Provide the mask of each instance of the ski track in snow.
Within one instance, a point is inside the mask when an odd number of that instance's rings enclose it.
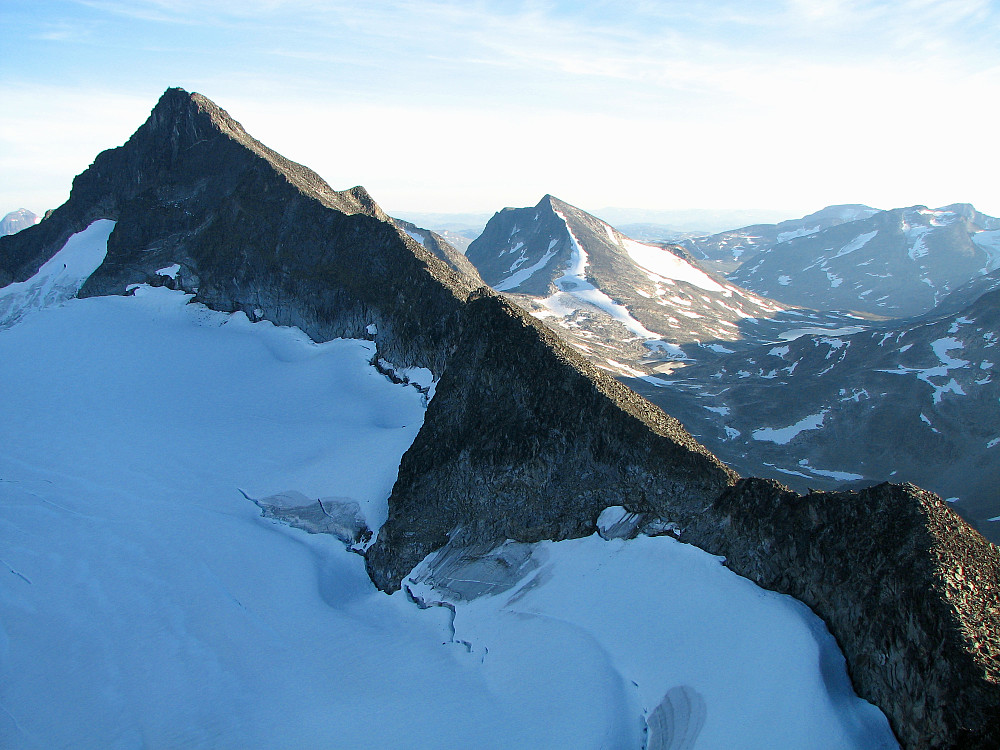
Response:
[[[722,567],[717,558],[666,537],[607,542],[595,537],[532,547],[547,563],[507,592],[447,608],[417,609],[402,591],[388,597],[374,590],[360,558],[329,534],[311,534],[262,517],[251,497],[334,498],[356,503],[374,529],[383,521],[400,459],[422,423],[427,397],[413,387],[394,384],[372,367],[373,342],[343,339],[315,345],[301,331],[207,310],[182,292],[138,286],[134,296],[66,300],[64,278],[41,294],[48,270],[26,286],[1,290],[10,306],[32,311],[0,332],[0,391],[6,395],[0,450],[0,747],[15,749],[44,747],[443,747],[447,748],[642,747],[644,716],[654,734],[668,728],[702,747],[894,747],[884,716],[853,694],[832,637],[801,603],[760,589]],[[428,370],[404,371],[425,390],[434,384]]]

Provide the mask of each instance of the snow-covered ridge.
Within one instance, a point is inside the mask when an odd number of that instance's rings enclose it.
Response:
[[[14,283],[0,289],[0,330],[13,324],[34,311],[60,304],[74,297],[90,275],[99,267],[106,257],[108,239],[115,226],[115,222],[110,220],[97,220],[82,231],[71,236],[63,248],[44,264],[32,278],[22,282]]]

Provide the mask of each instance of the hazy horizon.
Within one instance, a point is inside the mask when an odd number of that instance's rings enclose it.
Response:
[[[0,8],[7,35],[0,79],[6,102],[0,114],[0,206],[42,212],[65,201],[73,179],[100,151],[121,145],[145,119],[164,89],[175,85],[209,96],[269,147],[316,170],[337,190],[361,184],[390,212],[480,213],[533,204],[548,192],[589,211],[615,205],[650,210],[764,210],[786,219],[801,216],[831,204],[862,203],[881,208],[970,202],[986,214],[1000,215],[997,156],[987,94],[1000,88],[1000,8],[985,0],[877,0],[721,2],[707,7],[674,1],[645,3],[394,0],[372,6],[308,0],[225,0],[209,4],[190,0],[44,0]]]

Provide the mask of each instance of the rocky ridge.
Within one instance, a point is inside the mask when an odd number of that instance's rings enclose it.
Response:
[[[781,487],[749,480],[733,487],[738,478],[670,417],[585,361],[530,315],[456,271],[392,224],[362,188],[337,193],[312,172],[261,146],[222,110],[202,96],[171,88],[126,146],[105,152],[75,181],[70,199],[40,224],[0,241],[0,283],[27,278],[73,234],[99,218],[116,219],[105,262],[82,289],[84,294],[123,294],[136,283],[176,284],[212,307],[300,327],[317,341],[338,336],[375,337],[379,357],[399,365],[428,367],[439,380],[420,432],[404,458],[389,503],[389,519],[366,556],[370,575],[383,588],[391,591],[422,557],[445,544],[559,538],[593,533],[599,512],[612,505],[682,525],[689,540],[726,557],[734,569],[770,587],[786,587],[825,619],[844,650],[858,693],[881,706],[905,747],[996,746],[1000,694],[995,665],[998,632],[996,550],[939,501],[914,487],[890,487],[857,496],[848,509],[841,495],[799,496]],[[884,585],[882,558],[896,559],[906,585]],[[877,589],[888,605],[869,613],[868,601]],[[172,263],[180,267],[175,279],[158,272]],[[938,643],[930,660],[922,645]]]

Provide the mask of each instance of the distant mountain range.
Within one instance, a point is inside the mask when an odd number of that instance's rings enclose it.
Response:
[[[37,223],[40,221],[40,217],[27,209],[21,208],[5,215],[0,221],[0,236],[4,236],[13,234]]]
[[[829,207],[802,219],[773,225],[753,226],[683,242],[696,258],[713,262],[729,272],[728,278],[741,286],[792,305],[863,312],[881,317],[902,318],[928,313],[958,289],[1000,267],[1000,220],[980,213],[969,204],[956,204],[937,209],[920,206],[882,211],[859,205]],[[970,303],[974,297],[968,294],[961,302]]]
[[[921,208],[882,211],[859,205],[830,207],[798,220],[740,230],[684,242],[685,249],[636,243],[602,220],[549,195],[535,206],[498,212],[466,254],[486,281],[546,323],[592,362],[618,376],[683,422],[716,453],[740,470],[772,476],[802,490],[891,480],[914,481],[949,498],[992,539],[1000,542],[1000,506],[992,489],[1000,478],[1000,394],[993,375],[1000,296],[1000,271],[984,273],[978,264],[965,269],[976,276],[950,293],[932,313],[893,322],[786,306],[753,293],[700,267],[692,255],[764,266],[772,256],[821,249],[799,261],[849,276],[851,257],[905,255],[921,237],[927,245],[923,265],[939,283],[956,265],[950,257],[960,248],[988,246],[994,220],[962,205],[935,211]],[[813,295],[799,291],[819,309],[830,306],[826,270]],[[883,301],[885,309],[905,309],[913,294],[907,284]],[[861,260],[861,274],[875,262]],[[910,230],[894,232],[902,220]],[[840,241],[835,252],[824,247]],[[990,263],[985,252],[975,258]]]
[[[671,366],[677,361],[709,358],[772,339],[805,326],[834,329],[865,322],[849,316],[821,314],[802,309],[796,310],[747,291],[700,267],[682,247],[644,244],[630,238],[602,220],[548,194],[534,207],[506,208],[496,214],[468,250],[466,255],[493,289],[509,294],[532,314],[548,323],[595,364],[621,375],[641,375]]]
[[[886,480],[915,482],[951,499],[993,542],[1000,542],[1000,504],[996,495],[1000,466],[1000,289],[987,293],[960,312],[871,328],[847,335],[811,335],[722,357],[717,363],[691,366],[672,374],[666,388],[649,388],[650,379],[632,385],[677,416],[712,450],[739,469],[749,466],[802,490],[838,486],[852,482],[859,486]]]

